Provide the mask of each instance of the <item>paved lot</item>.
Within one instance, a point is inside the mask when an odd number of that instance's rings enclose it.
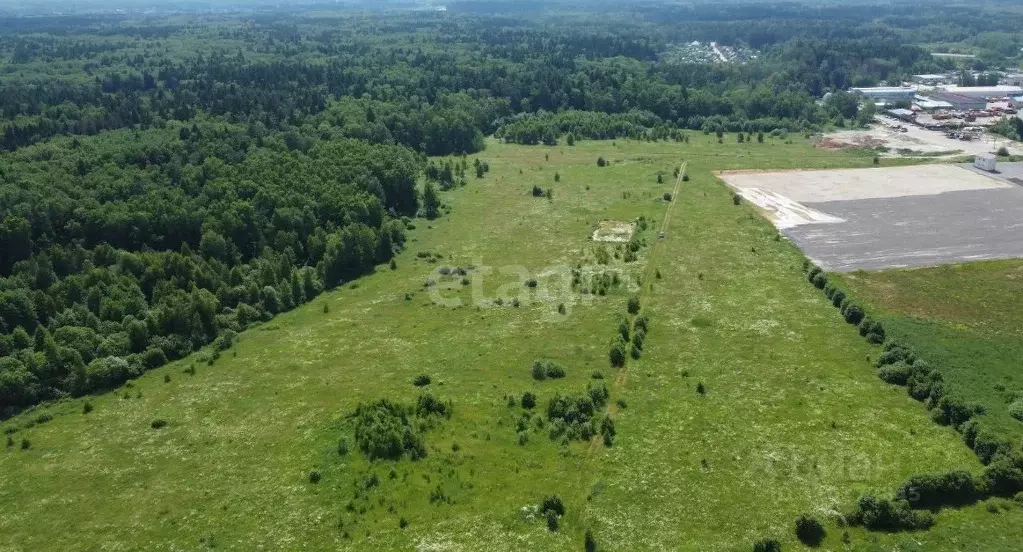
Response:
[[[1006,183],[1019,186],[1023,186],[1023,163],[1017,162],[999,162],[996,166],[996,172],[992,173],[978,169],[971,164],[962,164],[961,166],[975,173],[999,180]]]
[[[955,165],[929,165],[903,168],[722,174],[722,178],[749,200],[761,207],[785,235],[791,238],[812,259],[826,270],[838,272],[924,266],[996,258],[1023,257],[1023,188]],[[804,213],[817,213],[811,218]]]
[[[993,189],[989,190],[949,192],[936,195],[842,201],[807,204],[810,208],[842,218],[845,222],[837,224],[808,224],[791,227],[784,232],[821,266],[831,271],[845,271],[924,266],[978,260],[1023,256],[1023,189]]]

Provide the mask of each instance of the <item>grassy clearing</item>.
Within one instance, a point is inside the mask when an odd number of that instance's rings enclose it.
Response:
[[[873,166],[867,154],[820,152],[801,140],[748,145],[697,135],[690,145],[617,141],[545,148],[488,144],[489,175],[443,195],[453,211],[435,222],[420,221],[394,271],[386,268],[242,335],[237,347],[211,366],[198,364],[194,375],[183,373],[195,357],[151,371],[122,390],[91,398],[92,412],[83,415],[81,400],[48,406],[3,424],[22,428],[45,410],[55,419],[14,433],[31,440],[31,448],[0,451],[0,504],[17,505],[0,511],[0,547],[25,550],[98,548],[351,549],[579,550],[588,527],[604,549],[743,550],[760,537],[778,537],[787,549],[798,549],[791,526],[803,511],[824,518],[849,506],[861,491],[889,492],[910,473],[981,466],[952,430],[932,424],[919,404],[877,379],[867,357],[876,353],[801,276],[802,256],[747,205],[733,206],[730,193],[710,173],[720,169]],[[643,357],[620,371],[608,367],[607,346],[634,290],[626,282],[602,296],[557,291],[558,274],[596,257],[590,237],[600,220],[630,221],[642,216],[652,220],[637,262],[609,261],[633,282],[651,267],[662,277],[646,280],[643,312],[651,321]],[[368,462],[354,448],[339,456],[338,441],[347,434],[345,415],[357,405],[385,397],[412,404],[424,389],[454,406],[454,415],[425,433],[429,455],[422,461]],[[507,395],[534,392],[541,412],[554,393],[582,393],[595,370],[603,372],[616,408],[617,439],[610,449],[579,441],[561,444],[531,423],[526,444],[520,446],[515,425],[524,409],[508,406]],[[963,531],[1005,535],[1023,519],[1019,510],[992,515],[977,508],[941,513],[936,529],[912,539],[962,538]],[[558,533],[548,532],[543,521],[525,521],[519,510],[552,492],[564,498],[567,511]],[[666,239],[654,248],[675,166],[684,160],[691,178],[678,192]],[[530,377],[530,364],[541,357],[564,366],[567,377],[539,382]],[[905,537],[851,532],[853,549],[893,545]],[[830,521],[823,549],[841,550],[840,531]],[[468,285],[437,270],[471,266]],[[554,189],[553,200],[531,197],[532,185]],[[430,375],[433,383],[421,389],[411,383],[418,374]],[[598,155],[612,163],[598,169]]]

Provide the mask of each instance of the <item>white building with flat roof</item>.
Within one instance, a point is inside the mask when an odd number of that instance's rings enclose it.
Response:
[[[942,88],[949,93],[972,98],[981,98],[985,99],[1007,97],[1023,95],[1023,90],[1020,86],[1002,85],[996,86],[974,86],[970,87],[958,86],[947,86]]]
[[[912,101],[916,94],[916,89],[908,87],[853,87],[852,91],[866,98],[878,100],[905,100]]]

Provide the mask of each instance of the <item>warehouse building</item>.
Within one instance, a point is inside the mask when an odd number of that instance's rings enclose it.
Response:
[[[912,101],[917,93],[914,89],[906,87],[860,87],[850,89],[865,98],[874,100],[895,101],[903,100]]]
[[[987,100],[984,98],[973,97],[956,93],[936,91],[930,94],[930,99],[933,100],[946,103],[950,105],[952,109],[960,111],[979,110],[983,110],[987,108]]]
[[[916,114],[914,111],[907,109],[892,109],[887,111],[887,114],[898,119],[908,122],[913,122],[916,118]]]
[[[970,87],[956,86],[948,86],[943,88],[946,92],[962,96],[981,99],[999,98],[1023,95],[1023,90],[1020,86],[1002,85],[996,86],[974,86]]]

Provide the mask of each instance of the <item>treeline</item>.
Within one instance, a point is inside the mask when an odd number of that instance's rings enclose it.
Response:
[[[213,115],[235,124],[260,125],[269,131],[356,137],[380,143],[399,144],[432,155],[479,151],[483,138],[505,123],[518,123],[512,132],[542,143],[545,131],[527,116],[571,112],[559,125],[584,125],[596,136],[625,135],[658,123],[678,129],[703,129],[710,118],[732,130],[804,129],[837,121],[834,113],[815,104],[824,93],[946,68],[923,50],[906,44],[897,31],[854,20],[852,31],[844,19],[795,18],[791,13],[763,43],[764,55],[753,64],[677,64],[659,61],[659,54],[690,38],[719,33],[718,42],[749,41],[763,22],[755,18],[722,22],[710,17],[692,19],[681,29],[665,24],[677,15],[674,8],[641,8],[648,18],[621,24],[596,15],[576,14],[571,18],[511,21],[501,14],[428,13],[351,16],[326,20],[296,16],[260,17],[250,24],[229,18],[156,25],[136,23],[124,31],[139,40],[110,40],[111,28],[88,18],[63,33],[41,34],[10,29],[0,42],[10,59],[9,76],[0,86],[0,149],[12,150],[64,134],[91,135],[111,129],[159,127],[167,121],[190,121],[197,116]],[[48,76],[49,64],[72,59],[81,62],[87,78],[70,81]],[[162,41],[171,37],[197,45],[196,54],[171,54]],[[595,126],[576,111],[615,115],[610,124]],[[756,13],[786,12],[786,6],[758,7]],[[507,119],[525,113],[523,121]]]
[[[313,299],[320,291],[355,278],[388,261],[403,242],[407,218],[418,214],[420,202],[415,184],[424,166],[422,157],[405,148],[348,139],[322,141],[313,137],[272,135],[252,137],[245,128],[219,124],[197,124],[142,132],[122,131],[90,139],[63,138],[0,158],[0,404],[3,416],[40,401],[113,387],[145,370],[183,356],[219,338],[218,348],[230,343],[232,334]]]

